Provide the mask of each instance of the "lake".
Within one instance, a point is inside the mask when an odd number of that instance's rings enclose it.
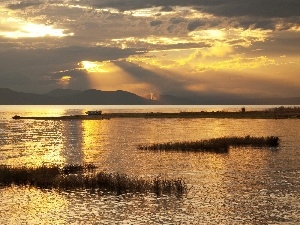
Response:
[[[88,190],[70,191],[43,190],[31,187],[0,187],[0,224],[300,224],[300,119],[178,119],[117,118],[106,120],[12,120],[13,115],[28,116],[54,116],[82,114],[87,110],[101,110],[105,113],[114,112],[155,112],[206,111],[238,111],[244,106],[0,106],[0,164],[19,166],[39,166],[45,164],[75,164],[94,163],[101,171],[124,173],[130,176],[149,178],[160,176],[168,178],[183,178],[189,186],[188,194],[180,197],[166,195],[158,197],[151,193],[147,194],[130,193],[123,195],[117,195],[106,193],[94,193]],[[192,141],[227,136],[279,136],[281,145],[277,148],[230,147],[229,154],[169,152],[156,152],[137,150],[137,145],[142,144],[175,141]],[[254,110],[266,109],[273,106],[246,106]]]

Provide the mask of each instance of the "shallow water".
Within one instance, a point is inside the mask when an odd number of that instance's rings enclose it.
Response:
[[[124,119],[73,121],[14,120],[10,118],[16,114],[24,116],[52,116],[78,114],[92,108],[83,106],[0,106],[0,164],[33,166],[45,164],[95,163],[100,170],[124,173],[129,175],[152,178],[158,175],[166,177],[183,177],[190,189],[187,195],[180,198],[173,196],[163,196],[158,198],[151,194],[130,194],[118,196],[107,193],[91,193],[87,191],[60,192],[52,190],[43,190],[27,187],[1,187],[0,192],[0,224],[152,224],[300,224],[300,131],[300,119],[277,120],[219,119],[152,119],[134,118]],[[136,149],[137,144],[173,141],[192,141],[232,135],[239,136],[279,136],[281,140],[279,148],[231,148],[227,154],[169,152],[157,152],[141,151]],[[234,107],[219,106],[190,108],[175,106],[170,107],[110,106],[93,106],[106,112],[132,111],[139,112],[169,112],[207,110],[239,110],[240,106]]]

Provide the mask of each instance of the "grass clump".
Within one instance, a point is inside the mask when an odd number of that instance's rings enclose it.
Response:
[[[71,190],[82,189],[104,191],[120,194],[129,193],[146,193],[151,192],[157,195],[167,194],[184,195],[187,191],[187,186],[183,179],[163,179],[159,177],[155,178],[152,180],[135,177],[129,177],[128,175],[116,173],[96,172],[94,165],[89,164],[87,165],[68,165],[62,168],[56,165],[50,166],[43,166],[34,168],[22,167],[14,167],[6,165],[0,165],[0,185],[5,186],[14,185],[33,186],[39,188],[48,189]]]
[[[279,138],[274,136],[262,137],[256,137],[247,136],[243,137],[227,137],[215,138],[206,140],[194,141],[176,142],[158,143],[147,145],[138,145],[137,149],[144,150],[156,150],[187,151],[193,151],[197,152],[200,151],[220,153],[227,153],[229,149],[229,146],[242,146],[265,147],[277,147],[279,144]]]

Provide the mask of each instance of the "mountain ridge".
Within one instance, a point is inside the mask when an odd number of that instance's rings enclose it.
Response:
[[[28,93],[14,91],[8,88],[0,88],[0,105],[156,105],[230,105],[300,105],[300,97],[282,98],[255,98],[251,99],[243,98],[227,98],[220,96],[183,96],[161,95],[159,100],[150,100],[130,92],[121,90],[111,91],[105,91],[93,89],[83,90],[85,91],[68,89],[55,89],[44,94]]]
[[[152,100],[146,99],[139,96],[135,94],[125,91],[120,90],[116,91],[104,91],[93,89],[82,91],[75,90],[69,89],[66,90],[62,89],[56,89],[44,94],[27,93],[15,91],[7,88],[0,88],[0,105],[143,105],[153,104],[155,102]]]

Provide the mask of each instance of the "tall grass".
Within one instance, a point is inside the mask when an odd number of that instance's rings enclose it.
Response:
[[[144,144],[138,145],[137,148],[141,150],[155,150],[192,151],[201,151],[221,153],[227,153],[229,149],[229,146],[242,146],[265,147],[277,147],[279,144],[279,138],[274,136],[262,137],[256,137],[246,136],[244,137],[227,137],[215,138],[207,140],[193,141],[178,142],[156,143],[148,145]]]
[[[95,167],[91,164],[87,165],[68,165],[62,168],[56,165],[48,166],[43,166],[34,168],[24,167],[14,167],[6,165],[0,165],[0,185],[5,186],[15,185],[30,186],[45,189],[57,189],[64,190],[85,189],[111,192],[117,194],[130,193],[146,193],[150,192],[158,195],[167,194],[182,195],[187,192],[187,185],[183,179],[165,179],[158,177],[151,180],[137,177],[129,177],[128,175],[116,173],[96,172]]]

